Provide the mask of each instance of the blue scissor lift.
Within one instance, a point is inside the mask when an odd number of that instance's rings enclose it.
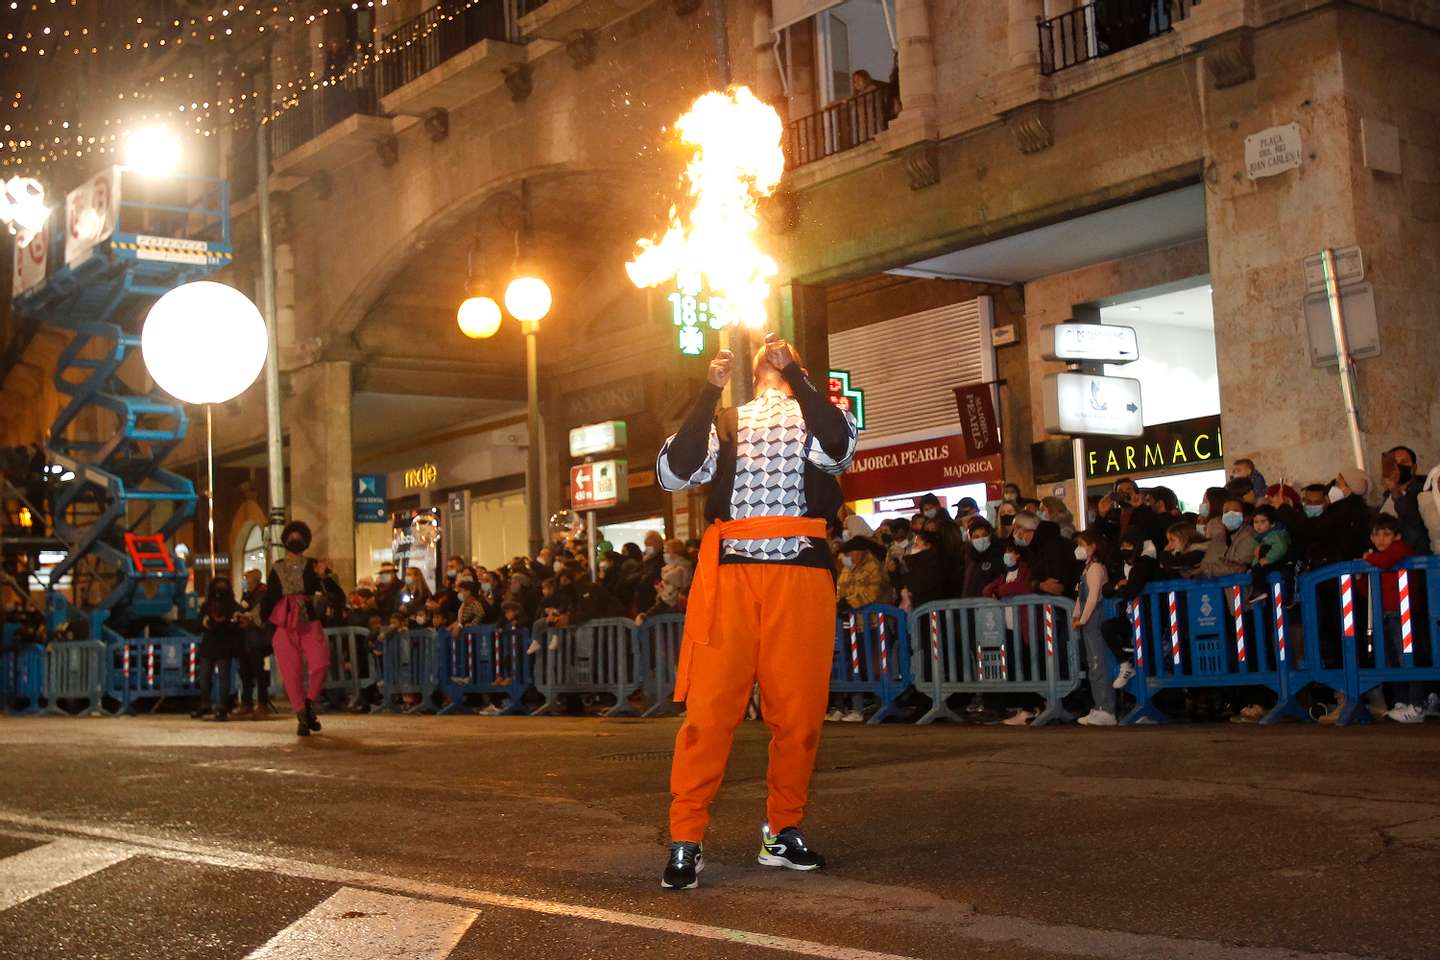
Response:
[[[188,418],[183,404],[157,391],[137,390],[133,363],[122,376],[122,364],[141,347],[140,329],[152,302],[176,286],[207,277],[231,263],[228,180],[190,177],[145,178],[121,172],[115,229],[81,259],[64,264],[64,243],[70,224],[57,222],[48,227],[52,266],[44,282],[14,299],[15,315],[69,333],[72,339],[60,355],[54,375],[56,390],[69,399],[49,431],[46,454],[67,480],[54,489],[50,511],[53,530],[65,546],[65,558],[51,570],[46,614],[52,637],[62,625],[94,641],[145,635],[184,604],[188,570],[173,544],[173,534],[195,514],[196,495],[193,482],[161,466],[187,433]],[[100,583],[99,601],[74,603],[55,587],[68,574],[74,583]]]

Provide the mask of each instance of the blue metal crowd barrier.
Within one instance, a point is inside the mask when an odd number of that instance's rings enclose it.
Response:
[[[365,689],[379,683],[382,678],[373,654],[370,631],[363,627],[334,627],[324,629],[329,657],[321,698],[330,703],[337,699],[343,699],[345,707],[355,707],[363,700]]]
[[[641,716],[648,717],[679,714],[684,708],[673,700],[684,627],[684,614],[661,614],[647,619],[640,627],[640,641],[646,667],[644,688],[649,705]]]
[[[572,695],[606,695],[614,697],[615,703],[605,711],[604,716],[636,715],[640,712],[629,703],[629,698],[644,687],[646,675],[645,654],[640,641],[641,630],[632,620],[625,618],[600,618],[576,627],[549,627],[543,635],[535,669],[536,687],[546,700],[534,713],[540,715],[556,712],[562,705],[559,698]]]
[[[910,614],[910,637],[915,651],[913,671],[915,689],[930,696],[932,707],[917,723],[926,724],[942,719],[960,720],[947,701],[955,694],[1024,693],[1039,695],[1046,703],[1031,725],[1071,719],[1061,700],[1078,687],[1081,671],[1079,649],[1071,629],[1074,601],[1056,596],[1028,595],[1000,600],[984,599],[942,600],[925,604]]]
[[[1367,723],[1372,719],[1362,697],[1383,683],[1408,683],[1440,680],[1440,565],[1440,557],[1430,556],[1407,559],[1388,572],[1359,561],[1334,564],[1307,573],[1298,578],[1297,591],[1303,628],[1303,669],[1305,681],[1322,684],[1346,695],[1336,724]],[[1393,576],[1399,607],[1387,620],[1383,597],[1385,578]]]
[[[897,701],[912,685],[912,661],[908,615],[892,605],[872,604],[857,610],[843,611],[837,615],[835,647],[829,689],[831,694],[863,695],[875,698],[880,708],[867,719],[869,724],[878,724],[897,714]]]
[[[188,635],[160,637],[122,638],[107,630],[109,641],[105,645],[105,673],[103,685],[109,711],[117,715],[134,713],[140,703],[149,702],[152,710],[168,698],[199,697],[199,638]]]
[[[435,694],[440,689],[440,662],[436,631],[432,629],[391,632],[384,637],[380,668],[380,712],[436,713]],[[413,704],[407,701],[412,697],[418,699]]]
[[[1137,701],[1121,723],[1164,722],[1167,716],[1154,705],[1153,696],[1162,690],[1258,686],[1274,691],[1278,701],[1260,722],[1272,724],[1286,717],[1306,718],[1295,697],[1303,683],[1297,683],[1289,648],[1291,624],[1286,601],[1284,575],[1272,573],[1264,597],[1250,603],[1253,581],[1248,574],[1205,580],[1171,580],[1149,583],[1137,599],[1124,605],[1122,615],[1127,624],[1134,647],[1136,675],[1126,687]]]
[[[41,644],[20,639],[19,624],[8,623],[3,626],[3,636],[0,640],[0,712],[17,716],[38,714],[43,711],[42,700],[44,693],[45,659],[44,649]]]
[[[76,712],[61,705],[61,701],[80,702],[79,713],[94,716],[101,715],[104,697],[106,644],[98,640],[54,643],[45,648],[44,693],[47,713],[72,715]]]
[[[442,714],[475,712],[464,703],[466,695],[504,697],[507,702],[498,711],[498,716],[528,713],[523,701],[524,694],[533,687],[532,671],[526,651],[529,641],[529,631],[522,627],[505,624],[466,627],[456,636],[446,629],[438,632],[441,688],[449,702],[438,712]]]

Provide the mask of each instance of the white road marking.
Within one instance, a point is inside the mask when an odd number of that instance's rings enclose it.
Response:
[[[134,849],[70,838],[50,839],[48,843],[0,860],[0,912],[129,858],[135,853]]]
[[[402,960],[443,960],[453,950],[478,915],[478,911],[449,904],[344,887],[249,955],[248,960]]]
[[[429,900],[443,900],[601,922],[702,939],[717,940],[827,960],[913,960],[917,958],[651,916],[381,875],[139,834],[115,829],[41,818],[0,810],[0,823],[13,824],[17,829],[3,831],[24,838],[52,839],[55,830],[111,844],[130,845],[129,854],[236,869],[256,870]],[[970,920],[944,932],[951,938],[947,957],[957,956],[962,944],[1000,944],[1062,956],[1122,956],[1130,960],[1369,960],[1358,955],[1338,952],[1317,953],[1283,947],[1251,946],[1049,923],[1016,917],[977,914]]]

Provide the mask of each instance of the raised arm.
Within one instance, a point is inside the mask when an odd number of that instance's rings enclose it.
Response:
[[[713,423],[715,408],[730,372],[733,355],[728,351],[720,351],[710,365],[707,381],[678,432],[666,441],[658,454],[656,467],[659,484],[663,489],[673,492],[708,482],[714,475],[719,446],[718,438]]]

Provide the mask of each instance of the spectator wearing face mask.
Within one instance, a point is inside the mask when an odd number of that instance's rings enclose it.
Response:
[[[1137,599],[1148,584],[1161,574],[1155,546],[1138,527],[1130,527],[1121,536],[1118,562],[1103,590],[1105,596],[1120,600],[1124,605],[1121,617],[1103,621],[1102,628],[1104,639],[1119,666],[1113,685],[1115,689],[1123,689],[1136,672],[1132,658],[1133,629],[1128,618],[1128,605]]]
[[[1307,561],[1311,569],[1339,561],[1359,559],[1370,547],[1370,510],[1365,498],[1369,490],[1369,477],[1364,471],[1351,467],[1340,471],[1325,491],[1325,502],[1322,510],[1307,530]],[[1305,494],[1307,505],[1314,501],[1307,486]]]
[[[656,531],[648,531],[645,536],[641,564],[635,594],[634,603],[638,609],[647,609],[655,602],[657,587],[664,565],[664,539]]]
[[[893,598],[893,592],[884,568],[877,555],[880,551],[879,546],[867,538],[856,537],[848,540],[842,545],[840,557],[842,567],[839,574],[837,589],[841,609],[858,609],[874,603],[890,603]]]
[[[1057,596],[1066,596],[1072,594],[1078,582],[1079,567],[1073,555],[1073,546],[1060,535],[1060,528],[1054,521],[1025,514],[1017,515],[1011,539],[1026,550],[1026,560],[1037,592]]]
[[[990,523],[982,518],[977,517],[972,520],[967,533],[969,544],[967,549],[962,598],[974,598],[983,596],[985,588],[1005,574],[1004,549]]]
[[[1432,469],[1426,478],[1419,499],[1419,510],[1428,530],[1430,552],[1440,554],[1440,466]]]
[[[907,609],[913,609],[932,601],[949,597],[939,535],[928,530],[913,531],[910,549],[899,583],[902,588],[902,605]]]
[[[1424,479],[1417,475],[1416,454],[1410,447],[1398,446],[1386,452],[1387,457],[1393,460],[1394,469],[1384,475],[1383,484],[1385,492],[1379,512],[1395,517],[1399,525],[1402,539],[1413,553],[1424,554],[1429,553],[1429,537],[1425,522],[1420,512],[1419,499],[1424,486]]]
[[[1142,505],[1143,501],[1135,482],[1127,477],[1117,480],[1111,493],[1101,497],[1097,506],[1096,531],[1109,542],[1117,542],[1123,533],[1130,525],[1136,509]]]
[[[689,590],[693,577],[694,565],[686,554],[684,543],[678,539],[665,540],[663,545],[662,562],[660,577],[662,581],[673,583],[681,593]]]
[[[1168,530],[1180,517],[1179,504],[1176,496],[1170,488],[1163,486],[1155,486],[1138,491],[1142,502],[1132,509],[1130,524],[1138,526],[1144,531],[1146,539],[1158,545],[1165,542]]]
[[[386,620],[397,612],[399,604],[399,599],[402,589],[394,562],[383,562],[378,573],[375,597],[377,612]]]
[[[1254,531],[1248,521],[1251,508],[1241,500],[1232,496],[1225,500],[1220,518],[1212,517],[1207,525],[1208,540],[1205,557],[1199,568],[1199,576],[1206,578],[1218,578],[1249,570],[1254,560],[1257,543]]]

